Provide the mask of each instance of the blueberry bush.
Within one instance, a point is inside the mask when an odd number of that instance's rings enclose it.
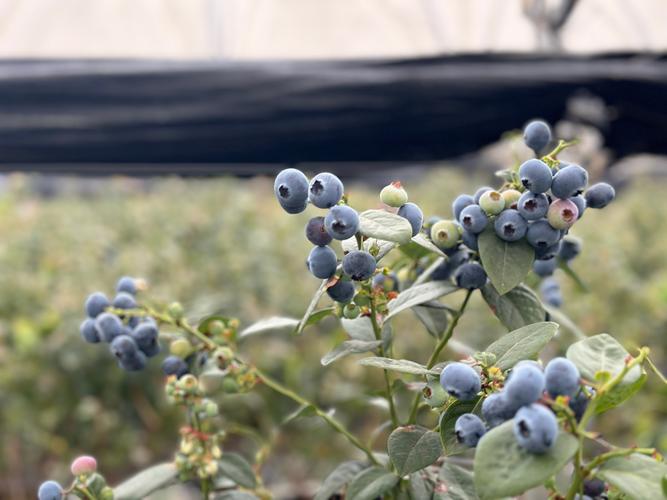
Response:
[[[310,179],[298,169],[288,168],[276,176],[273,193],[287,214],[300,214],[312,206],[327,211],[308,220],[304,235],[313,246],[306,260],[307,270],[321,282],[301,319],[275,316],[243,328],[237,319],[217,314],[192,322],[180,303],[163,304],[150,300],[146,281],[129,277],[119,279],[112,300],[98,290],[85,300],[81,339],[107,349],[122,371],[143,371],[154,357],[162,356],[166,399],[181,410],[185,420],[173,461],[148,468],[112,489],[92,456],[77,457],[71,465],[72,481],[64,486],[51,479],[41,484],[39,499],[60,499],[69,494],[86,499],[139,499],[181,481],[196,484],[203,498],[238,499],[271,498],[260,471],[271,449],[267,438],[252,436],[263,444],[252,458],[225,449],[232,429],[220,410],[220,400],[265,386],[298,405],[285,422],[309,416],[320,418],[357,450],[355,456],[337,466],[322,483],[315,499],[326,499],[342,493],[349,499],[489,499],[514,497],[541,485],[552,499],[616,498],[651,499],[667,496],[667,466],[655,448],[620,447],[606,441],[594,426],[597,416],[613,410],[637,393],[652,372],[659,381],[667,382],[651,360],[648,346],[629,351],[609,334],[586,336],[560,309],[564,299],[553,272],[559,269],[581,287],[584,283],[571,266],[584,244],[569,231],[589,211],[606,207],[616,197],[613,187],[604,183],[588,186],[588,172],[580,166],[560,161],[558,155],[572,144],[560,140],[550,152],[540,154],[553,142],[548,124],[533,121],[524,130],[524,141],[538,156],[499,173],[501,187],[481,187],[474,195],[462,194],[452,202],[452,218],[425,217],[400,182],[392,182],[380,192],[381,208],[357,212],[339,177],[323,172]],[[349,337],[320,359],[324,367],[352,355],[367,354],[358,361],[365,370],[381,372],[382,386],[373,388],[374,404],[386,411],[387,419],[367,437],[354,434],[336,415],[274,378],[241,353],[238,346],[249,337],[286,329],[300,336],[327,317],[337,317]],[[458,359],[441,360],[445,347],[453,347],[455,329],[476,292],[508,332],[479,352],[457,340]],[[395,317],[411,313],[432,337],[433,347],[427,360],[414,361],[395,355],[395,340],[414,332],[394,329]],[[439,298],[460,296],[457,307],[444,305]],[[561,329],[575,336],[577,341],[566,347]],[[554,350],[563,356],[545,356]]]

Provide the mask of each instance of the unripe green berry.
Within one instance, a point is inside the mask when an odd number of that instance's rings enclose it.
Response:
[[[181,389],[187,392],[192,392],[198,385],[198,380],[194,375],[190,374],[186,374],[179,379],[176,384]]]
[[[191,343],[187,339],[183,338],[179,338],[170,343],[169,349],[171,354],[183,359],[187,358],[193,351],[193,347]]]
[[[104,478],[100,474],[95,472],[88,476],[85,482],[86,487],[94,494],[98,497],[106,486],[107,488],[107,484]]]
[[[399,181],[395,181],[383,188],[380,194],[380,198],[383,203],[388,206],[398,208],[407,203],[408,199],[407,193]]]
[[[114,493],[112,488],[108,486],[104,487],[106,488],[103,488],[99,495],[100,500],[113,500],[114,498]]]
[[[357,293],[352,301],[356,304],[361,307],[370,306],[371,301],[370,296],[365,293]]]
[[[220,335],[224,332],[225,328],[224,324],[220,321],[216,320],[217,321],[212,321],[208,326],[208,331],[211,335],[215,336],[219,336]]]
[[[522,194],[520,191],[513,189],[509,189],[502,192],[502,196],[505,201],[505,208],[509,208],[516,209],[517,207],[516,205],[518,201]]]
[[[355,303],[350,303],[344,307],[343,312],[344,317],[348,319],[354,319],[358,317],[361,311],[358,305],[354,304]]]
[[[449,220],[441,220],[434,224],[431,229],[431,239],[435,245],[441,248],[452,248],[457,244],[460,238],[461,234],[460,226],[453,221]]]
[[[183,307],[180,303],[177,302],[171,303],[168,308],[168,313],[173,319],[178,320],[182,319],[184,315],[184,311]]]
[[[211,418],[216,416],[219,414],[219,410],[218,405],[214,402],[210,400],[206,400],[205,404],[204,405],[204,412],[207,417]]]
[[[499,192],[494,190],[490,190],[485,192],[480,198],[479,206],[489,215],[496,215],[503,211],[505,207],[505,200],[503,196]]]
[[[238,393],[239,391],[239,387],[238,383],[232,378],[228,377],[223,380],[223,391],[226,393]]]

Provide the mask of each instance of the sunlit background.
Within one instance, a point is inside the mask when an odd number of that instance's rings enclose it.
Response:
[[[163,77],[178,63],[219,65],[221,82],[235,69],[225,63],[246,62],[256,68],[286,60],[308,65],[315,58],[328,76],[327,64],[355,59],[361,74],[374,78],[371,61],[408,57],[413,65],[437,56],[490,53],[489,65],[509,52],[545,61],[613,52],[627,52],[628,62],[642,59],[659,80],[665,73],[667,3],[659,0],[502,1],[404,0],[6,0],[0,2],[0,163],[0,183],[0,498],[33,498],[36,487],[45,477],[67,480],[70,458],[83,453],[95,455],[112,485],[141,468],[173,456],[182,414],[165,402],[158,362],[137,375],[120,371],[105,351],[81,341],[78,330],[86,295],[98,289],[110,293],[120,275],[142,276],[150,282],[149,296],[159,302],[181,301],[193,319],[218,311],[238,318],[245,325],[272,314],[301,317],[318,283],[303,266],[310,246],[302,231],[312,212],[287,217],[274,200],[271,175],[285,165],[266,149],[257,160],[250,149],[257,137],[246,131],[238,151],[251,160],[219,161],[224,152],[187,158],[198,145],[183,139],[181,129],[193,135],[192,119],[171,129],[178,161],[141,161],[129,138],[110,158],[104,156],[114,144],[113,124],[94,134],[101,121],[81,118],[87,112],[132,123],[131,87],[109,90],[126,101],[123,108],[96,109],[99,101],[85,102],[70,114],[58,106],[59,91],[48,95],[54,106],[41,112],[30,104],[46,96],[29,89],[69,88],[54,75],[87,73],[86,60],[113,59],[110,75],[145,71],[159,109]],[[595,94],[601,78],[565,94],[545,85],[540,95],[558,136],[581,140],[562,157],[588,167],[592,182],[602,179],[617,186],[618,199],[605,211],[588,210],[573,232],[585,241],[583,254],[572,264],[588,290],[558,274],[564,290],[563,310],[587,334],[610,332],[629,349],[649,344],[655,364],[667,369],[667,177],[664,136],[664,101],[630,111],[631,118],[646,122],[658,140],[626,140],[636,129],[610,134],[625,98],[635,92],[629,68],[617,102],[609,103]],[[449,216],[454,196],[496,181],[493,173],[530,156],[518,134],[523,121],[503,124],[503,116],[482,115],[499,129],[492,138],[475,136],[475,115],[484,109],[463,109],[444,118],[471,116],[462,126],[476,146],[442,154],[451,136],[444,133],[429,139],[422,153],[386,159],[383,147],[401,153],[402,144],[367,144],[358,163],[348,134],[325,120],[337,110],[336,87],[320,86],[318,69],[309,69],[304,87],[318,80],[316,98],[329,104],[321,118],[327,148],[336,149],[339,136],[346,158],[325,162],[329,149],[295,150],[283,135],[279,150],[310,174],[329,169],[340,173],[354,208],[379,207],[378,188],[398,178],[427,215]],[[385,409],[368,404],[369,387],[381,387],[377,373],[359,366],[354,356],[323,368],[319,358],[346,336],[331,318],[297,338],[281,335],[250,339],[242,348],[250,359],[327,408],[336,407],[338,417],[366,438],[386,417]],[[268,488],[279,498],[309,498],[336,463],[357,453],[316,418],[303,418],[281,425],[295,404],[262,387],[251,394],[220,399],[224,419],[257,430],[273,450],[262,472]],[[605,438],[623,445],[655,446],[667,452],[667,391],[652,378],[637,399],[595,421]],[[481,349],[504,331],[477,294],[454,338]],[[432,342],[413,316],[400,316],[395,335],[397,357],[424,360]],[[213,109],[225,134],[263,105],[260,99],[232,110]],[[227,445],[250,457],[259,448],[256,441],[233,437]],[[550,355],[560,354],[573,339],[565,330],[550,347]],[[152,155],[144,120],[136,128],[146,155]],[[487,82],[489,110],[504,97]],[[171,123],[180,108],[169,106],[157,120]],[[529,79],[518,84],[516,107],[533,82]],[[201,146],[215,150],[216,134],[202,138]],[[535,99],[529,117],[544,116],[540,101]],[[460,81],[475,88],[484,78],[478,75]],[[266,130],[280,130],[277,117],[269,117]],[[450,76],[447,57],[434,64]],[[75,158],[78,139],[89,157]],[[261,80],[248,81],[249,93],[261,88]],[[93,73],[99,77],[108,71],[96,61]],[[243,101],[245,80],[233,87]],[[185,78],[195,86],[199,75],[195,70]],[[150,61],[158,71],[135,65]],[[105,145],[95,157],[94,140]],[[410,110],[410,95],[398,104]],[[403,80],[420,76],[406,69]],[[70,153],[59,156],[63,139]],[[290,64],[279,67],[289,77]],[[66,98],[77,100],[74,87]],[[171,498],[187,497],[180,489]],[[265,104],[281,111],[274,100]]]

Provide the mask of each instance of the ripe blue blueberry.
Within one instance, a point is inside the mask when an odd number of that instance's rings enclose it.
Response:
[[[122,276],[118,281],[116,287],[116,292],[123,292],[128,293],[134,296],[137,292],[136,282],[134,278],[127,276]]]
[[[494,228],[497,235],[502,240],[510,242],[517,241],[525,236],[528,229],[527,221],[523,218],[517,210],[509,209],[504,211],[496,217],[494,224]]]
[[[461,265],[469,260],[470,256],[469,252],[464,249],[459,249],[451,255],[441,264],[434,270],[430,278],[435,281],[447,280],[451,278],[454,273]]]
[[[577,208],[578,212],[578,216],[577,220],[580,220],[583,216],[584,212],[587,207],[587,203],[585,197],[581,195],[577,195],[579,196],[570,197],[569,200],[574,203]]]
[[[553,175],[549,166],[540,160],[536,159],[532,159],[523,163],[519,169],[519,177],[524,187],[531,192],[536,193],[544,193],[551,187]]]
[[[387,274],[380,273],[375,275],[372,280],[372,288],[381,288],[385,292],[398,291],[399,285],[399,281],[396,273],[392,271]]]
[[[539,276],[544,277],[551,276],[554,272],[557,266],[557,260],[554,258],[544,260],[535,260],[533,264],[533,271]]]
[[[488,223],[488,217],[482,208],[478,205],[469,205],[461,211],[459,218],[461,224],[466,231],[477,234],[483,231],[486,227]]]
[[[517,204],[517,208],[520,214],[527,220],[531,221],[541,219],[546,215],[549,208],[549,201],[546,195],[543,193],[536,194],[529,191],[525,191],[520,198]]]
[[[580,166],[575,164],[571,164],[558,170],[553,177],[553,181],[551,187],[551,191],[556,198],[566,199],[577,196],[584,192],[588,182],[588,174],[586,170]]]
[[[85,303],[85,311],[88,317],[95,318],[102,313],[111,305],[107,297],[101,292],[96,292],[90,295],[89,295]]]
[[[473,200],[475,204],[479,204],[482,195],[488,191],[492,191],[493,189],[494,188],[487,186],[483,186],[485,187],[480,187],[475,193],[473,196]]]
[[[605,482],[598,478],[592,478],[583,480],[583,490],[584,494],[590,497],[594,498],[599,496],[603,494],[605,490]]]
[[[468,231],[464,230],[461,235],[462,242],[465,246],[474,251],[478,251],[478,238],[477,234],[472,233]]]
[[[342,280],[338,280],[335,284],[327,289],[327,292],[330,298],[335,301],[341,303],[349,303],[355,295],[355,288],[353,283],[349,281]]]
[[[574,414],[577,421],[580,421],[583,415],[586,410],[590,400],[588,396],[585,391],[581,390],[572,397],[569,402],[569,406],[572,410]]]
[[[461,194],[456,198],[452,204],[452,209],[455,220],[460,220],[460,214],[464,208],[468,207],[467,206],[475,204],[474,197],[467,194]]]
[[[487,278],[487,274],[481,265],[475,262],[469,262],[460,266],[455,273],[455,280],[458,287],[470,290],[482,288],[486,284]]]
[[[336,205],[331,208],[327,214],[324,221],[325,229],[330,236],[338,240],[344,240],[353,236],[358,231],[359,225],[359,217],[357,211],[346,205]]]
[[[609,184],[603,182],[592,185],[584,194],[587,206],[594,209],[600,209],[606,207],[615,197],[615,189]]]
[[[182,358],[172,355],[164,359],[161,366],[163,373],[168,376],[173,375],[177,376],[179,378],[188,373],[189,369],[187,364]]]
[[[446,365],[443,369],[440,375],[440,384],[447,393],[456,398],[462,401],[466,401],[474,399],[481,388],[481,382],[479,374],[470,366],[466,364],[458,362],[454,362]]]
[[[138,350],[131,355],[126,357],[118,358],[118,365],[123,369],[127,371],[139,371],[144,369],[147,363],[147,357],[143,352]]]
[[[523,136],[524,141],[527,146],[534,150],[537,155],[542,150],[543,150],[551,140],[551,131],[548,125],[543,121],[535,120],[528,123],[524,129]]]
[[[535,254],[535,258],[538,260],[547,260],[555,257],[558,255],[562,245],[562,241],[558,241],[558,242],[551,246],[542,248],[542,247],[536,249]]]
[[[486,431],[486,428],[483,421],[476,415],[471,413],[460,415],[455,423],[455,435],[458,442],[468,447],[476,447],[479,441]]]
[[[561,247],[558,255],[561,259],[565,261],[569,261],[577,257],[581,253],[582,247],[582,241],[576,237],[567,235],[563,238]]]
[[[558,424],[555,415],[548,409],[544,406],[537,404],[532,404],[519,409],[514,419],[514,433],[519,445],[527,451],[534,454],[543,454],[550,450],[555,444],[558,433]]]
[[[309,183],[307,177],[299,169],[289,168],[280,172],[276,177],[274,184],[274,191],[275,195],[283,209],[288,213],[295,214],[303,212],[307,208]]]
[[[125,292],[119,292],[115,297],[112,304],[114,308],[121,309],[133,309],[137,307],[136,299],[130,294]]]
[[[124,325],[119,317],[111,313],[101,313],[95,320],[95,328],[100,339],[105,342],[110,343],[117,337],[124,334]]]
[[[376,268],[376,260],[369,252],[363,251],[353,251],[345,255],[342,262],[343,270],[352,280],[361,281],[368,279],[372,276]]]
[[[513,418],[515,412],[512,407],[507,401],[504,393],[500,392],[491,394],[484,399],[481,410],[482,411],[482,415],[489,427],[495,427],[512,418]]]
[[[96,343],[100,342],[100,338],[96,328],[95,327],[95,320],[91,318],[87,318],[81,323],[80,328],[80,333],[83,338],[86,342],[92,343]]]
[[[423,213],[419,206],[413,203],[406,203],[400,207],[398,211],[398,215],[408,220],[412,228],[412,236],[417,235],[420,231],[422,227],[423,221]]]
[[[329,246],[316,246],[311,251],[308,257],[307,262],[309,270],[316,278],[323,279],[327,279],[335,273],[337,265],[337,258],[335,253]]]
[[[543,373],[535,364],[529,363],[526,363],[515,366],[510,375],[505,386],[504,390],[508,403],[514,408],[529,405],[539,400],[544,390],[545,384],[545,378]]]
[[[312,204],[319,208],[330,208],[337,204],[342,197],[344,189],[343,184],[337,176],[328,172],[324,172],[317,175],[310,181],[308,197]]]
[[[321,216],[310,218],[305,227],[305,234],[307,239],[313,244],[317,246],[327,246],[332,240],[332,236],[325,230],[325,218]]]
[[[114,356],[119,359],[128,358],[134,355],[138,351],[138,347],[136,343],[133,338],[128,335],[119,335],[111,342],[110,349]]]
[[[546,278],[540,286],[540,294],[543,302],[553,307],[560,308],[563,303],[563,298],[561,289],[559,283],[555,279],[551,278]]]
[[[38,490],[38,500],[61,500],[63,496],[63,490],[60,484],[53,480],[49,480],[41,484]]]
[[[542,219],[529,224],[526,234],[526,239],[531,246],[538,249],[551,247],[551,246],[556,244],[561,238],[561,232],[557,229],[553,228],[546,220]]]
[[[148,358],[156,355],[160,352],[160,348],[158,340],[158,335],[159,335],[157,327],[151,323],[148,322],[140,324],[132,331],[130,335],[134,340],[139,348]]]
[[[573,396],[579,388],[580,374],[576,366],[568,359],[561,357],[553,358],[546,366],[545,371],[546,391],[554,398],[561,395],[568,396]]]

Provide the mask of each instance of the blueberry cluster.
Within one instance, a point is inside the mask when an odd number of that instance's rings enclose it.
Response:
[[[157,355],[160,351],[158,326],[152,318],[143,318],[115,313],[108,310],[129,310],[137,308],[136,295],[138,290],[137,285],[141,281],[128,277],[122,277],[118,282],[116,288],[116,295],[111,302],[103,292],[95,292],[88,297],[85,303],[85,310],[87,317],[80,326],[80,332],[85,341],[92,343],[104,342],[110,344],[110,351],[116,358],[120,367],[128,371],[140,371],[146,366],[147,358]]]
[[[97,462],[95,458],[91,456],[79,456],[71,462],[70,470],[75,479],[73,485],[66,491],[72,493],[78,497],[85,498],[93,498],[101,500],[113,500],[114,496],[112,488],[108,486],[104,477],[97,472]],[[62,486],[57,482],[53,480],[49,480],[42,483],[39,487],[37,495],[39,500],[59,500],[67,498],[68,494]]]
[[[556,440],[558,432],[558,424],[554,413],[546,406],[540,403],[545,391],[551,399],[563,396],[567,397],[571,408],[577,418],[581,418],[588,402],[588,397],[585,391],[581,388],[579,371],[573,363],[565,358],[555,358],[549,362],[543,372],[540,365],[533,361],[522,361],[513,368],[502,390],[487,395],[482,404],[481,411],[483,419],[472,413],[465,414],[458,418],[455,424],[455,433],[459,442],[470,447],[476,446],[480,438],[485,434],[487,427],[495,427],[508,420],[514,419],[514,433],[519,445],[530,453],[542,454],[551,449]],[[462,401],[474,400],[482,389],[480,374],[470,365],[459,362],[455,362],[445,366],[440,375],[440,382],[444,390],[450,395]]]

